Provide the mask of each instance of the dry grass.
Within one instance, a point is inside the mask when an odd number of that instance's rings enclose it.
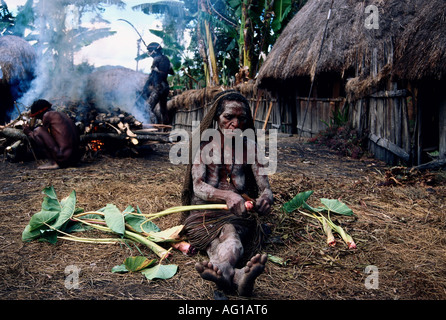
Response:
[[[264,274],[259,277],[253,298],[266,300],[327,299],[343,300],[446,299],[445,179],[443,173],[422,173],[413,181],[394,176],[401,184],[389,184],[388,168],[381,163],[372,159],[355,160],[337,156],[322,147],[303,144],[293,137],[280,139],[278,172],[270,177],[275,199],[273,214],[264,221],[272,226],[272,238],[281,241],[267,244],[265,252],[287,259],[287,266],[282,266],[269,262]],[[20,234],[34,212],[39,210],[42,199],[41,189],[51,184],[62,198],[74,189],[77,193],[78,206],[93,211],[111,202],[123,209],[128,205],[139,206],[143,213],[154,212],[179,204],[184,167],[171,165],[168,159],[168,145],[159,145],[153,152],[137,158],[105,156],[83,164],[79,167],[49,172],[37,171],[34,163],[1,163],[3,176],[1,183],[2,217],[0,224],[0,298],[25,300],[34,299],[79,299],[88,300],[133,299],[168,300],[177,299],[200,300],[213,299],[214,286],[200,278],[194,269],[195,262],[205,258],[201,254],[190,258],[176,251],[168,262],[179,265],[179,272],[172,279],[148,281],[140,274],[114,274],[109,270],[130,255],[153,255],[147,248],[138,246],[83,244],[59,240],[55,245],[39,242],[22,243]],[[279,208],[299,192],[315,190],[308,203],[317,205],[320,198],[340,198],[355,212],[355,217],[344,217],[336,219],[354,238],[358,246],[357,250],[348,250],[340,239],[335,247],[328,247],[319,226],[309,219],[297,213],[286,215]],[[80,268],[80,290],[70,290],[65,287],[65,267],[75,265]],[[363,270],[369,265],[376,265],[379,271],[379,288],[375,290],[365,288],[366,275]],[[180,223],[180,216],[171,215],[155,221],[163,229]],[[97,232],[89,231],[88,236],[100,236]]]

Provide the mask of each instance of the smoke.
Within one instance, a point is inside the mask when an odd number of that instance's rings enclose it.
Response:
[[[73,65],[73,55],[76,45],[73,35],[75,34],[74,29],[67,28],[65,22],[69,20],[68,17],[73,10],[73,7],[64,7],[63,1],[56,1],[42,0],[37,2],[34,8],[36,18],[35,23],[37,40],[36,49],[38,56],[37,65],[35,69],[36,78],[31,82],[31,87],[19,101],[25,105],[30,105],[35,99],[44,99],[51,100],[64,98],[74,100],[81,100],[83,93],[85,84],[86,74],[76,70]]]
[[[96,107],[103,111],[111,110],[118,108],[131,114],[137,119],[145,124],[149,124],[153,116],[148,112],[149,108],[145,100],[142,96],[142,90],[147,80],[148,76],[142,73],[123,67],[101,67],[91,73],[88,78],[87,87],[85,91],[87,101],[93,101]]]
[[[79,105],[90,105],[105,111],[110,111],[115,108],[119,108],[131,114],[142,123],[150,123],[150,116],[145,110],[147,106],[144,100],[139,98],[147,76],[125,68],[104,69],[92,71],[92,67],[85,64],[74,66],[74,54],[86,43],[91,42],[106,35],[110,35],[110,28],[105,28],[89,30],[81,26],[82,10],[72,5],[64,6],[64,1],[41,0],[35,3],[35,23],[37,40],[36,49],[38,56],[35,71],[36,78],[32,81],[30,88],[19,101],[23,105],[28,106],[38,99],[45,99],[53,103],[60,101],[79,102]]]

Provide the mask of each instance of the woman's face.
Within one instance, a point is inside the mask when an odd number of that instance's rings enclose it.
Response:
[[[224,109],[218,119],[218,126],[219,130],[223,133],[226,128],[226,132],[231,131],[236,129],[245,130],[247,126],[247,115],[245,107],[243,103],[238,101],[224,101]]]

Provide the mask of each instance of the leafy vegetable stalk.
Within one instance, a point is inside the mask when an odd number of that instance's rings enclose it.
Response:
[[[330,213],[335,213],[349,216],[353,215],[352,210],[339,200],[327,199],[324,198],[320,199],[323,205],[323,206],[315,208],[311,207],[306,202],[313,192],[312,190],[300,193],[291,200],[283,205],[284,212],[290,213],[296,210],[305,215],[318,220],[321,224],[323,230],[327,236],[327,241],[328,245],[333,246],[336,244],[332,231],[337,232],[349,247],[349,249],[356,249],[356,244],[351,236],[345,232],[345,231],[342,227],[335,224],[330,218]],[[327,210],[327,217],[321,213]],[[301,208],[310,212],[311,213],[304,212]]]

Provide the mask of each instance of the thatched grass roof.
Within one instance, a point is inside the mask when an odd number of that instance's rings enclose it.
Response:
[[[318,55],[331,1],[309,0],[290,22],[280,36],[259,72],[258,85],[265,88],[276,88],[286,81],[291,81],[300,77],[312,77],[316,74],[325,73],[335,73],[344,76],[355,77],[349,88],[365,87],[379,82],[389,76],[410,80],[418,80],[426,78],[442,79],[446,73],[446,2],[442,0],[425,1],[421,0],[387,0],[372,0],[367,2],[351,0],[335,0],[328,25],[324,46],[316,70],[315,65]],[[364,12],[367,5],[375,5],[379,10],[379,29],[369,29],[365,27],[365,19],[371,15]]]
[[[204,87],[206,88],[188,90],[178,95],[173,96],[168,102],[168,110],[193,110],[199,108],[203,108],[212,101],[215,95],[222,91],[222,87]]]
[[[224,90],[233,89],[239,92],[247,97],[251,96],[256,93],[257,89],[254,82],[244,82],[234,87],[228,88],[221,86],[206,87],[201,89],[195,89],[187,90],[179,94],[174,96],[169,100],[167,105],[169,110],[175,111],[176,110],[193,110],[203,108],[213,101],[215,95],[216,95]]]
[[[17,82],[21,80],[29,80],[32,78],[36,62],[36,53],[33,47],[28,42],[21,38],[16,36],[2,36],[0,39],[0,65],[3,75],[2,81],[9,84]]]

